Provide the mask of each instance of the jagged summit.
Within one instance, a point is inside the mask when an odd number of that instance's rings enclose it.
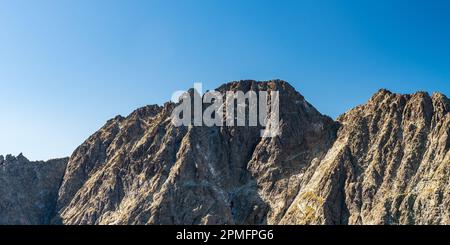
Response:
[[[1,155],[0,156],[0,165],[3,164],[20,163],[28,163],[29,161],[21,152],[20,154],[16,156],[9,154],[5,156]]]
[[[381,89],[369,102],[353,109],[338,118],[341,127],[338,132],[338,137],[320,165],[321,171],[315,171],[314,176],[299,194],[282,223],[369,224],[449,224],[450,220],[449,201],[449,194],[450,131],[450,114],[448,108],[448,100],[445,96],[435,95],[430,97],[428,93],[420,92],[408,95],[396,94]],[[308,215],[302,215],[302,208],[309,210]]]
[[[381,99],[387,96],[389,97],[391,96],[409,98],[413,97],[418,98],[430,98],[434,101],[437,100],[442,101],[448,103],[448,97],[444,94],[439,92],[435,92],[430,96],[429,92],[423,91],[418,91],[412,94],[404,94],[394,93],[387,89],[381,88],[383,89],[379,89],[376,93],[375,92],[369,101],[376,101]]]
[[[215,90],[220,91],[230,91],[241,90],[245,92],[246,91],[253,90],[258,91],[258,89],[262,87],[271,90],[269,89],[274,90],[277,88],[282,88],[285,90],[295,91],[295,88],[287,82],[283,80],[277,79],[265,81],[246,80],[234,81],[226,83],[220,86]]]
[[[444,94],[439,92],[435,92],[432,94],[432,98],[435,98],[437,100],[447,101],[448,104],[448,100],[449,100],[447,96]]]

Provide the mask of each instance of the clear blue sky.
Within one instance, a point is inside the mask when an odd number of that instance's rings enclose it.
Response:
[[[431,92],[438,91],[450,96],[450,1],[440,0],[387,0],[285,1],[241,0],[237,1],[193,0],[174,1],[128,0],[39,0],[1,0],[0,5],[0,89],[1,93],[0,154],[22,152],[31,159],[45,159],[70,155],[73,150],[110,118],[118,114],[127,115],[134,109],[147,104],[162,103],[169,100],[173,91],[190,87],[195,82],[203,82],[206,88],[214,88],[223,82],[242,79],[267,80],[277,78],[287,80],[323,113],[334,117],[365,101],[380,88],[388,88],[395,92],[408,93],[420,90]]]

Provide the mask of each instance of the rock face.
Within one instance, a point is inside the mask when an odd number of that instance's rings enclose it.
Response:
[[[260,138],[260,127],[238,126],[209,127],[205,126],[173,126],[171,116],[176,104],[168,102],[162,106],[153,105],[138,109],[126,117],[118,116],[111,120],[76,149],[66,165],[67,159],[45,162],[29,162],[23,156],[0,158],[0,223],[5,224],[272,224],[450,224],[450,105],[448,97],[437,93],[431,96],[422,92],[410,95],[402,95],[380,90],[366,104],[356,107],[335,120],[321,114],[285,81],[276,80],[267,82],[245,81],[233,82],[220,86],[217,91],[280,91],[280,135],[270,138]]]
[[[341,125],[336,141],[323,160],[311,179],[304,185],[281,222],[283,224],[450,224],[450,106],[449,101],[443,94],[434,94],[431,98],[428,94],[420,92],[412,95],[398,95],[385,90],[381,90],[366,104],[358,107],[341,116],[338,120]]]
[[[31,162],[21,154],[16,157],[9,155],[5,157],[0,156],[0,224],[18,224],[27,225],[48,224],[55,213],[55,206],[57,198],[59,186],[61,184],[68,158],[51,160],[46,162]]]

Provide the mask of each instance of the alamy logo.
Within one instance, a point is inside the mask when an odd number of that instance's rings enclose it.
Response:
[[[279,91],[249,91],[245,93],[242,91],[228,91],[224,94],[217,91],[208,91],[202,96],[202,83],[195,83],[193,93],[185,91],[178,91],[172,94],[172,102],[179,103],[174,109],[171,116],[171,120],[174,126],[248,126],[261,126],[265,128],[261,130],[261,137],[274,137],[279,135]],[[204,104],[208,105],[204,109]]]

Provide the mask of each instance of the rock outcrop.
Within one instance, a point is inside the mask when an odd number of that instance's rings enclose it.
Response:
[[[31,162],[21,154],[16,157],[8,155],[6,157],[0,156],[0,224],[16,224],[29,225],[48,224],[55,213],[56,201],[58,196],[58,192],[64,173],[68,158],[51,160],[44,162]]]

